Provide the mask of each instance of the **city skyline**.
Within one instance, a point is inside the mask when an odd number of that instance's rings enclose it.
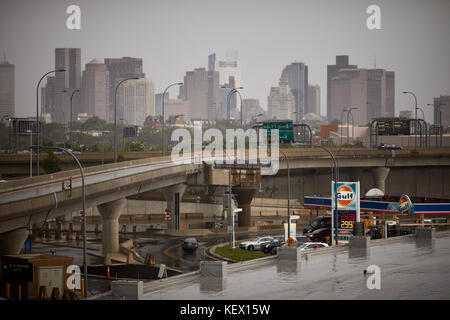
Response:
[[[207,67],[207,56],[213,52],[238,51],[242,76],[243,98],[260,99],[263,110],[267,110],[267,95],[271,87],[277,84],[280,70],[286,65],[296,61],[302,61],[309,66],[309,82],[317,84],[321,87],[321,101],[327,101],[326,91],[326,66],[333,63],[335,55],[349,55],[352,62],[363,68],[371,68],[376,62],[377,68],[396,71],[395,115],[402,110],[414,110],[414,101],[407,95],[403,95],[402,91],[412,91],[417,95],[419,107],[433,102],[434,97],[447,94],[450,81],[450,65],[447,58],[450,54],[450,48],[446,32],[450,25],[447,17],[450,10],[449,2],[436,0],[426,4],[416,1],[381,2],[382,30],[368,30],[365,24],[368,15],[365,11],[369,3],[348,0],[338,4],[331,1],[308,3],[304,1],[283,1],[283,6],[275,5],[274,1],[259,1],[258,6],[262,11],[254,12],[256,1],[237,2],[232,0],[230,4],[240,4],[233,24],[224,27],[214,22],[219,16],[224,18],[227,6],[219,2],[195,1],[189,4],[178,1],[168,1],[163,4],[151,2],[135,1],[134,9],[128,8],[125,3],[98,1],[94,2],[78,1],[82,12],[81,30],[68,30],[65,26],[67,4],[47,0],[38,4],[20,1],[4,1],[0,15],[0,36],[1,50],[6,53],[9,62],[16,66],[16,116],[33,116],[35,103],[35,86],[41,75],[52,68],[54,64],[52,52],[57,47],[77,47],[82,49],[82,66],[95,58],[118,57],[138,57],[143,59],[143,72],[155,82],[155,92],[161,92],[167,84],[181,80],[186,71],[201,67]],[[133,29],[147,32],[152,41],[139,41],[139,37],[126,37]],[[292,29],[306,29],[310,30],[303,37],[301,42],[292,40]],[[432,108],[424,108],[426,121],[432,121]],[[111,22],[96,19],[106,12]],[[114,19],[124,18],[120,25],[115,25]],[[178,12],[176,21],[171,15],[174,9]],[[327,114],[323,103],[320,115]],[[198,23],[186,23],[197,19]],[[254,23],[248,24],[249,19]]]

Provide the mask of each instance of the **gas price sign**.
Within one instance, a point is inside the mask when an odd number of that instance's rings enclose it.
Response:
[[[343,244],[348,243],[349,237],[353,235],[353,230],[355,222],[359,222],[360,212],[359,182],[336,182],[336,190],[333,181],[332,189],[333,201],[333,205],[332,209],[333,213],[333,236],[335,237],[336,232],[335,227],[337,230],[337,240],[338,244]],[[334,210],[337,206],[337,211]]]

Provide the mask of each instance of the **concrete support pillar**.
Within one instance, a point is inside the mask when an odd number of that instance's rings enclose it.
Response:
[[[15,255],[20,253],[24,246],[24,243],[28,236],[29,232],[26,228],[20,228],[22,229],[17,229],[0,235],[0,255]]]
[[[238,217],[238,227],[250,227],[251,217],[251,203],[256,189],[254,188],[232,187],[232,191],[235,195],[239,208],[242,208],[242,212],[239,212]]]
[[[379,189],[385,193],[385,181],[390,171],[390,168],[384,167],[374,167],[376,168],[372,168],[372,173],[375,187]]]
[[[171,220],[168,221],[168,229],[170,230],[174,230],[175,228],[175,203],[174,196],[176,192],[178,192],[180,196],[180,206],[181,204],[181,200],[186,190],[187,186],[186,184],[178,184],[163,188],[162,192],[167,203],[167,208],[169,211],[171,215]]]
[[[99,205],[97,207],[102,219],[102,227],[103,249],[103,253],[106,257],[107,254],[119,252],[119,223],[118,219],[120,215],[124,209],[126,205],[126,198],[121,199]]]

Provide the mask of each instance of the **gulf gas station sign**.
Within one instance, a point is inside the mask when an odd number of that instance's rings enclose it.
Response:
[[[355,222],[360,222],[360,182],[333,182],[332,185],[332,213],[333,218],[332,229],[333,236],[336,240],[336,232],[337,234],[337,244],[343,244],[348,243],[349,237],[353,235],[354,226]]]

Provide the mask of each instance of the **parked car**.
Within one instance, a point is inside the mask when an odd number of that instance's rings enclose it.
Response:
[[[381,143],[383,144],[378,145],[377,149],[380,150],[399,150],[404,149],[400,146],[398,146],[394,144],[387,144]]]
[[[273,241],[274,239],[273,237],[267,236],[265,237],[258,237],[248,241],[241,242],[239,246],[241,249],[253,251],[251,250],[259,250],[261,247],[261,245],[269,243]]]
[[[196,238],[185,238],[182,242],[182,248],[185,250],[196,250],[198,247],[198,242]]]
[[[331,228],[329,227],[325,228],[320,228],[308,233],[307,235],[310,241],[313,242],[326,242],[326,238],[329,237],[331,238]]]
[[[320,248],[326,247],[330,246],[326,243],[320,242],[308,242],[301,244],[299,247],[301,251],[305,251]]]
[[[307,234],[316,230],[320,228],[331,228],[331,217],[329,216],[318,216],[312,221],[310,225],[304,228],[303,233],[303,234]]]
[[[276,252],[276,248],[280,246],[284,243],[284,237],[282,236],[278,237],[275,237],[274,240],[268,243],[265,243],[261,245],[261,248],[260,248],[263,253],[270,254],[275,254]]]

